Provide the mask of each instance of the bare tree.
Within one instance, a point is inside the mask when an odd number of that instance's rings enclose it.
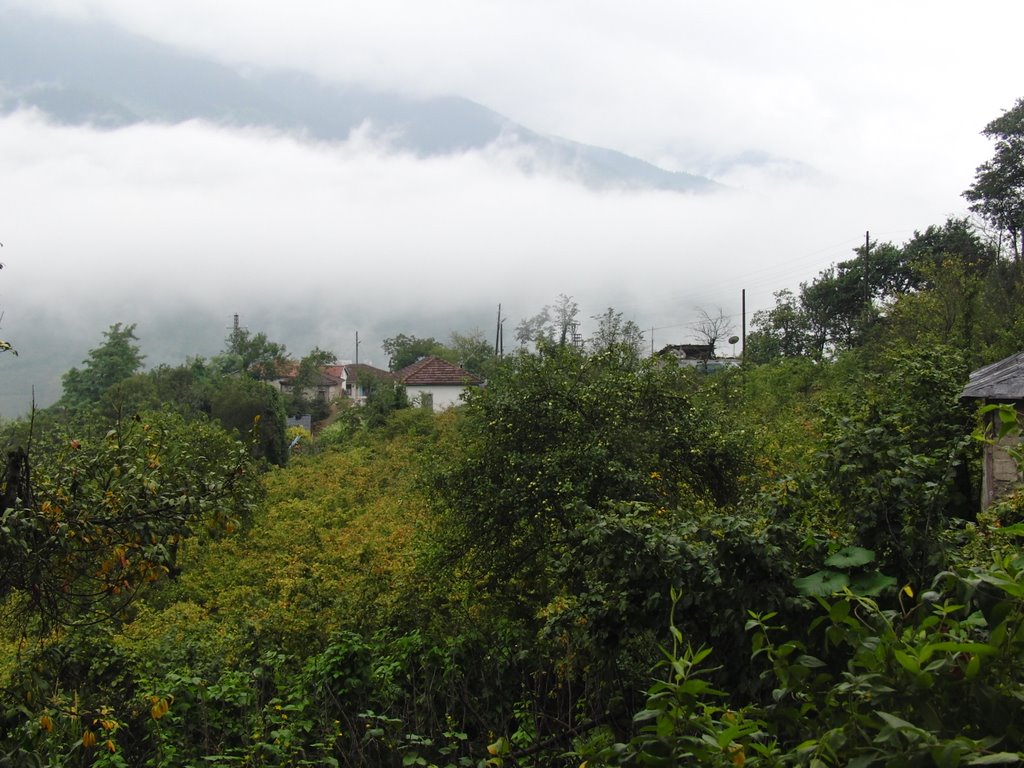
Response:
[[[710,357],[715,357],[715,346],[720,339],[728,337],[733,329],[732,319],[725,315],[721,307],[717,308],[717,314],[713,315],[698,306],[699,320],[693,324],[693,330],[700,341],[710,347]]]
[[[561,293],[556,304],[546,306],[535,316],[522,320],[515,330],[516,339],[523,345],[541,342],[556,343],[561,346],[574,342],[576,319],[579,312],[577,303],[569,296]]]

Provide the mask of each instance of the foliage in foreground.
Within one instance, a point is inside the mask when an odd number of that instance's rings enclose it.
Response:
[[[35,444],[30,452],[17,450],[10,452],[5,481],[5,508],[0,519],[0,596],[11,609],[27,613],[27,621],[39,620],[44,629],[63,624],[95,621],[123,609],[143,586],[177,570],[178,544],[205,527],[230,531],[239,527],[259,502],[262,491],[248,448],[213,425],[187,422],[174,414],[142,413],[103,433],[58,432]]]
[[[754,656],[767,664],[764,673],[774,686],[770,703],[736,705],[708,683],[706,660],[715,658],[711,648],[689,645],[682,631],[672,625],[672,643],[661,666],[665,675],[649,689],[646,707],[633,716],[639,732],[629,742],[583,746],[577,753],[591,765],[743,765],[876,766],[1017,764],[1024,760],[1024,735],[1019,718],[1024,685],[1024,556],[1013,555],[998,559],[990,566],[940,574],[932,588],[915,601],[905,589],[896,608],[884,609],[876,601],[847,592],[831,598],[817,598],[820,610],[805,636],[795,636],[774,623],[776,613],[751,613],[746,627],[752,634]]]

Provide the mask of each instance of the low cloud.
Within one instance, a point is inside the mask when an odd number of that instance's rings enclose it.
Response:
[[[236,130],[198,122],[101,130],[53,125],[34,112],[20,112],[0,120],[0,144],[18,150],[0,155],[0,238],[7,267],[0,278],[5,335],[23,348],[23,356],[0,361],[15,386],[0,403],[4,417],[25,411],[32,383],[43,406],[59,395],[59,374],[80,362],[111,322],[136,322],[148,364],[183,362],[187,355],[218,352],[235,311],[250,329],[265,331],[299,355],[318,345],[351,360],[357,330],[361,338],[360,359],[384,363],[380,339],[401,332],[444,337],[452,330],[482,329],[490,339],[499,301],[507,318],[506,349],[515,323],[564,293],[576,297],[585,319],[612,306],[654,333],[659,344],[687,340],[698,306],[739,314],[741,288],[748,288],[748,313],[771,302],[771,292],[810,277],[857,246],[868,226],[898,242],[960,207],[957,198],[937,202],[929,189],[916,198],[883,183],[785,176],[749,167],[740,187],[704,196],[644,191],[595,191],[548,171],[520,147],[505,142],[461,155],[425,159],[393,151],[369,126],[341,143],[316,143],[266,130]]]

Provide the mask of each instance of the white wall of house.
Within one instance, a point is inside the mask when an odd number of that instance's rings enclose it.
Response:
[[[462,386],[444,385],[427,386],[419,385],[412,385],[407,387],[407,396],[416,403],[422,403],[423,395],[427,395],[431,398],[434,412],[439,412],[461,403],[461,395],[466,388]]]

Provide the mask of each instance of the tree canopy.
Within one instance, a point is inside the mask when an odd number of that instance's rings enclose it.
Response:
[[[253,333],[243,327],[234,327],[226,340],[225,348],[221,354],[214,358],[213,363],[223,373],[244,373],[256,379],[265,380],[277,377],[287,365],[287,351],[285,345],[270,340],[264,332]]]
[[[442,344],[432,337],[421,338],[414,335],[400,333],[395,336],[385,339],[382,344],[382,348],[389,359],[389,370],[398,371],[423,357],[432,356],[442,356],[446,350]]]
[[[112,386],[130,377],[142,367],[144,357],[140,352],[134,332],[136,325],[116,323],[103,333],[104,343],[88,352],[88,356],[83,362],[83,368],[73,368],[66,372],[62,378],[63,389],[62,404],[70,408],[75,408],[97,402],[103,393]]]
[[[1013,255],[1017,259],[1021,258],[1021,236],[1024,229],[1024,98],[1017,100],[1013,107],[987,124],[981,133],[995,142],[993,157],[977,168],[974,182],[963,194],[971,203],[970,208],[994,228],[1008,235]]]

